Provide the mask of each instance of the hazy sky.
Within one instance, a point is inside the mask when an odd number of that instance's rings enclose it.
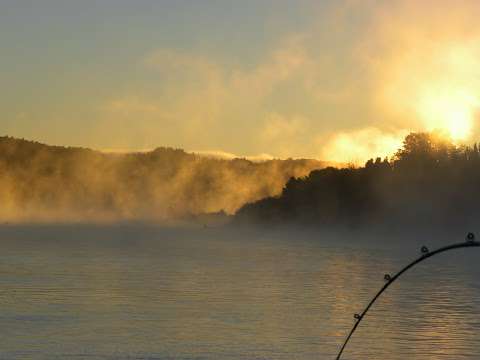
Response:
[[[391,153],[409,130],[443,129],[459,141],[473,141],[477,132],[476,116],[480,91],[480,1],[405,0],[334,0],[330,1],[270,0],[193,0],[189,1],[175,0],[0,0],[0,7],[0,133],[54,144],[77,145],[100,149],[135,150],[171,146],[198,151],[220,151],[242,155],[270,154],[281,157],[312,157],[335,160],[361,160],[370,155]]]

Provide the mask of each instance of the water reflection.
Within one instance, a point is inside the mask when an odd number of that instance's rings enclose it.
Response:
[[[102,359],[332,359],[354,321],[353,314],[360,311],[383,283],[383,273],[392,273],[417,255],[416,249],[403,251],[385,246],[380,249],[375,246],[336,246],[334,239],[315,240],[241,239],[212,231],[197,238],[190,233],[151,231],[145,233],[133,232],[119,238],[113,230],[98,233],[72,232],[64,240],[57,234],[50,239],[46,235],[39,241],[28,236],[3,239],[4,250],[0,255],[0,323],[2,330],[0,341],[0,358],[17,359],[95,358]],[[480,287],[477,254],[462,251],[451,256],[440,256],[423,264],[392,286],[366,317],[345,354],[345,359],[480,359],[480,343],[475,335],[480,327]]]

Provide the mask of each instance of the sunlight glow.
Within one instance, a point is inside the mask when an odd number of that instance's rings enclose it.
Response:
[[[414,131],[440,132],[457,144],[467,143],[473,140],[478,131],[477,116],[480,109],[480,73],[477,64],[480,53],[480,36],[474,40],[457,38],[455,42],[446,40],[430,41],[421,36],[409,37],[408,46],[404,49],[399,51],[393,59],[386,76],[382,79],[384,86],[382,93],[387,107],[405,120],[405,126]]]
[[[319,157],[326,158],[339,163],[348,163],[356,165],[363,165],[369,158],[376,157],[384,158],[392,155],[402,146],[402,142],[408,131],[401,130],[396,132],[386,132],[374,127],[368,127],[357,131],[347,132],[340,132],[331,137],[328,142],[324,145],[323,150]]]
[[[452,92],[450,91],[443,91],[439,92],[430,90],[425,92],[425,94],[419,98],[417,105],[417,111],[425,126],[428,131],[439,131],[444,133],[456,142],[465,141],[470,137],[473,127],[474,116],[475,110],[478,106],[478,100],[471,94],[461,91]]]

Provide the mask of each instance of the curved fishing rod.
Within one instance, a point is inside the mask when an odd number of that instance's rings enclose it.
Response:
[[[471,247],[480,247],[480,242],[475,241],[475,237],[473,233],[467,233],[466,242],[458,243],[443,247],[431,252],[429,250],[426,246],[422,246],[421,250],[422,254],[421,256],[406,266],[393,276],[387,274],[383,277],[387,282],[374,297],[367,306],[362,313],[353,315],[356,321],[353,327],[342,346],[335,360],[340,360],[342,354],[350,339],[366,314],[380,296],[387,288],[405,272],[417,264],[433,256],[450,250]]]

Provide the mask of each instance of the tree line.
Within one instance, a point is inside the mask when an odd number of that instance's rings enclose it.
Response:
[[[404,139],[402,147],[390,158],[369,159],[363,167],[351,167],[339,169],[331,167],[311,172],[307,177],[289,179],[280,196],[269,197],[243,206],[237,213],[236,222],[253,222],[261,224],[279,224],[292,223],[305,225],[363,227],[378,226],[466,226],[475,222],[480,212],[480,152],[478,143],[471,146],[458,146],[438,134],[432,133],[411,133]]]
[[[135,221],[190,220],[200,214],[217,212],[231,214],[247,202],[279,194],[290,177],[304,176],[312,170],[326,166],[322,162],[307,159],[291,160],[274,160],[255,162],[240,158],[231,160],[210,158],[172,148],[158,148],[149,152],[118,154],[107,153],[81,148],[53,146],[11,137],[0,137],[0,222],[45,221],[49,222],[66,221],[82,222],[99,221]]]

